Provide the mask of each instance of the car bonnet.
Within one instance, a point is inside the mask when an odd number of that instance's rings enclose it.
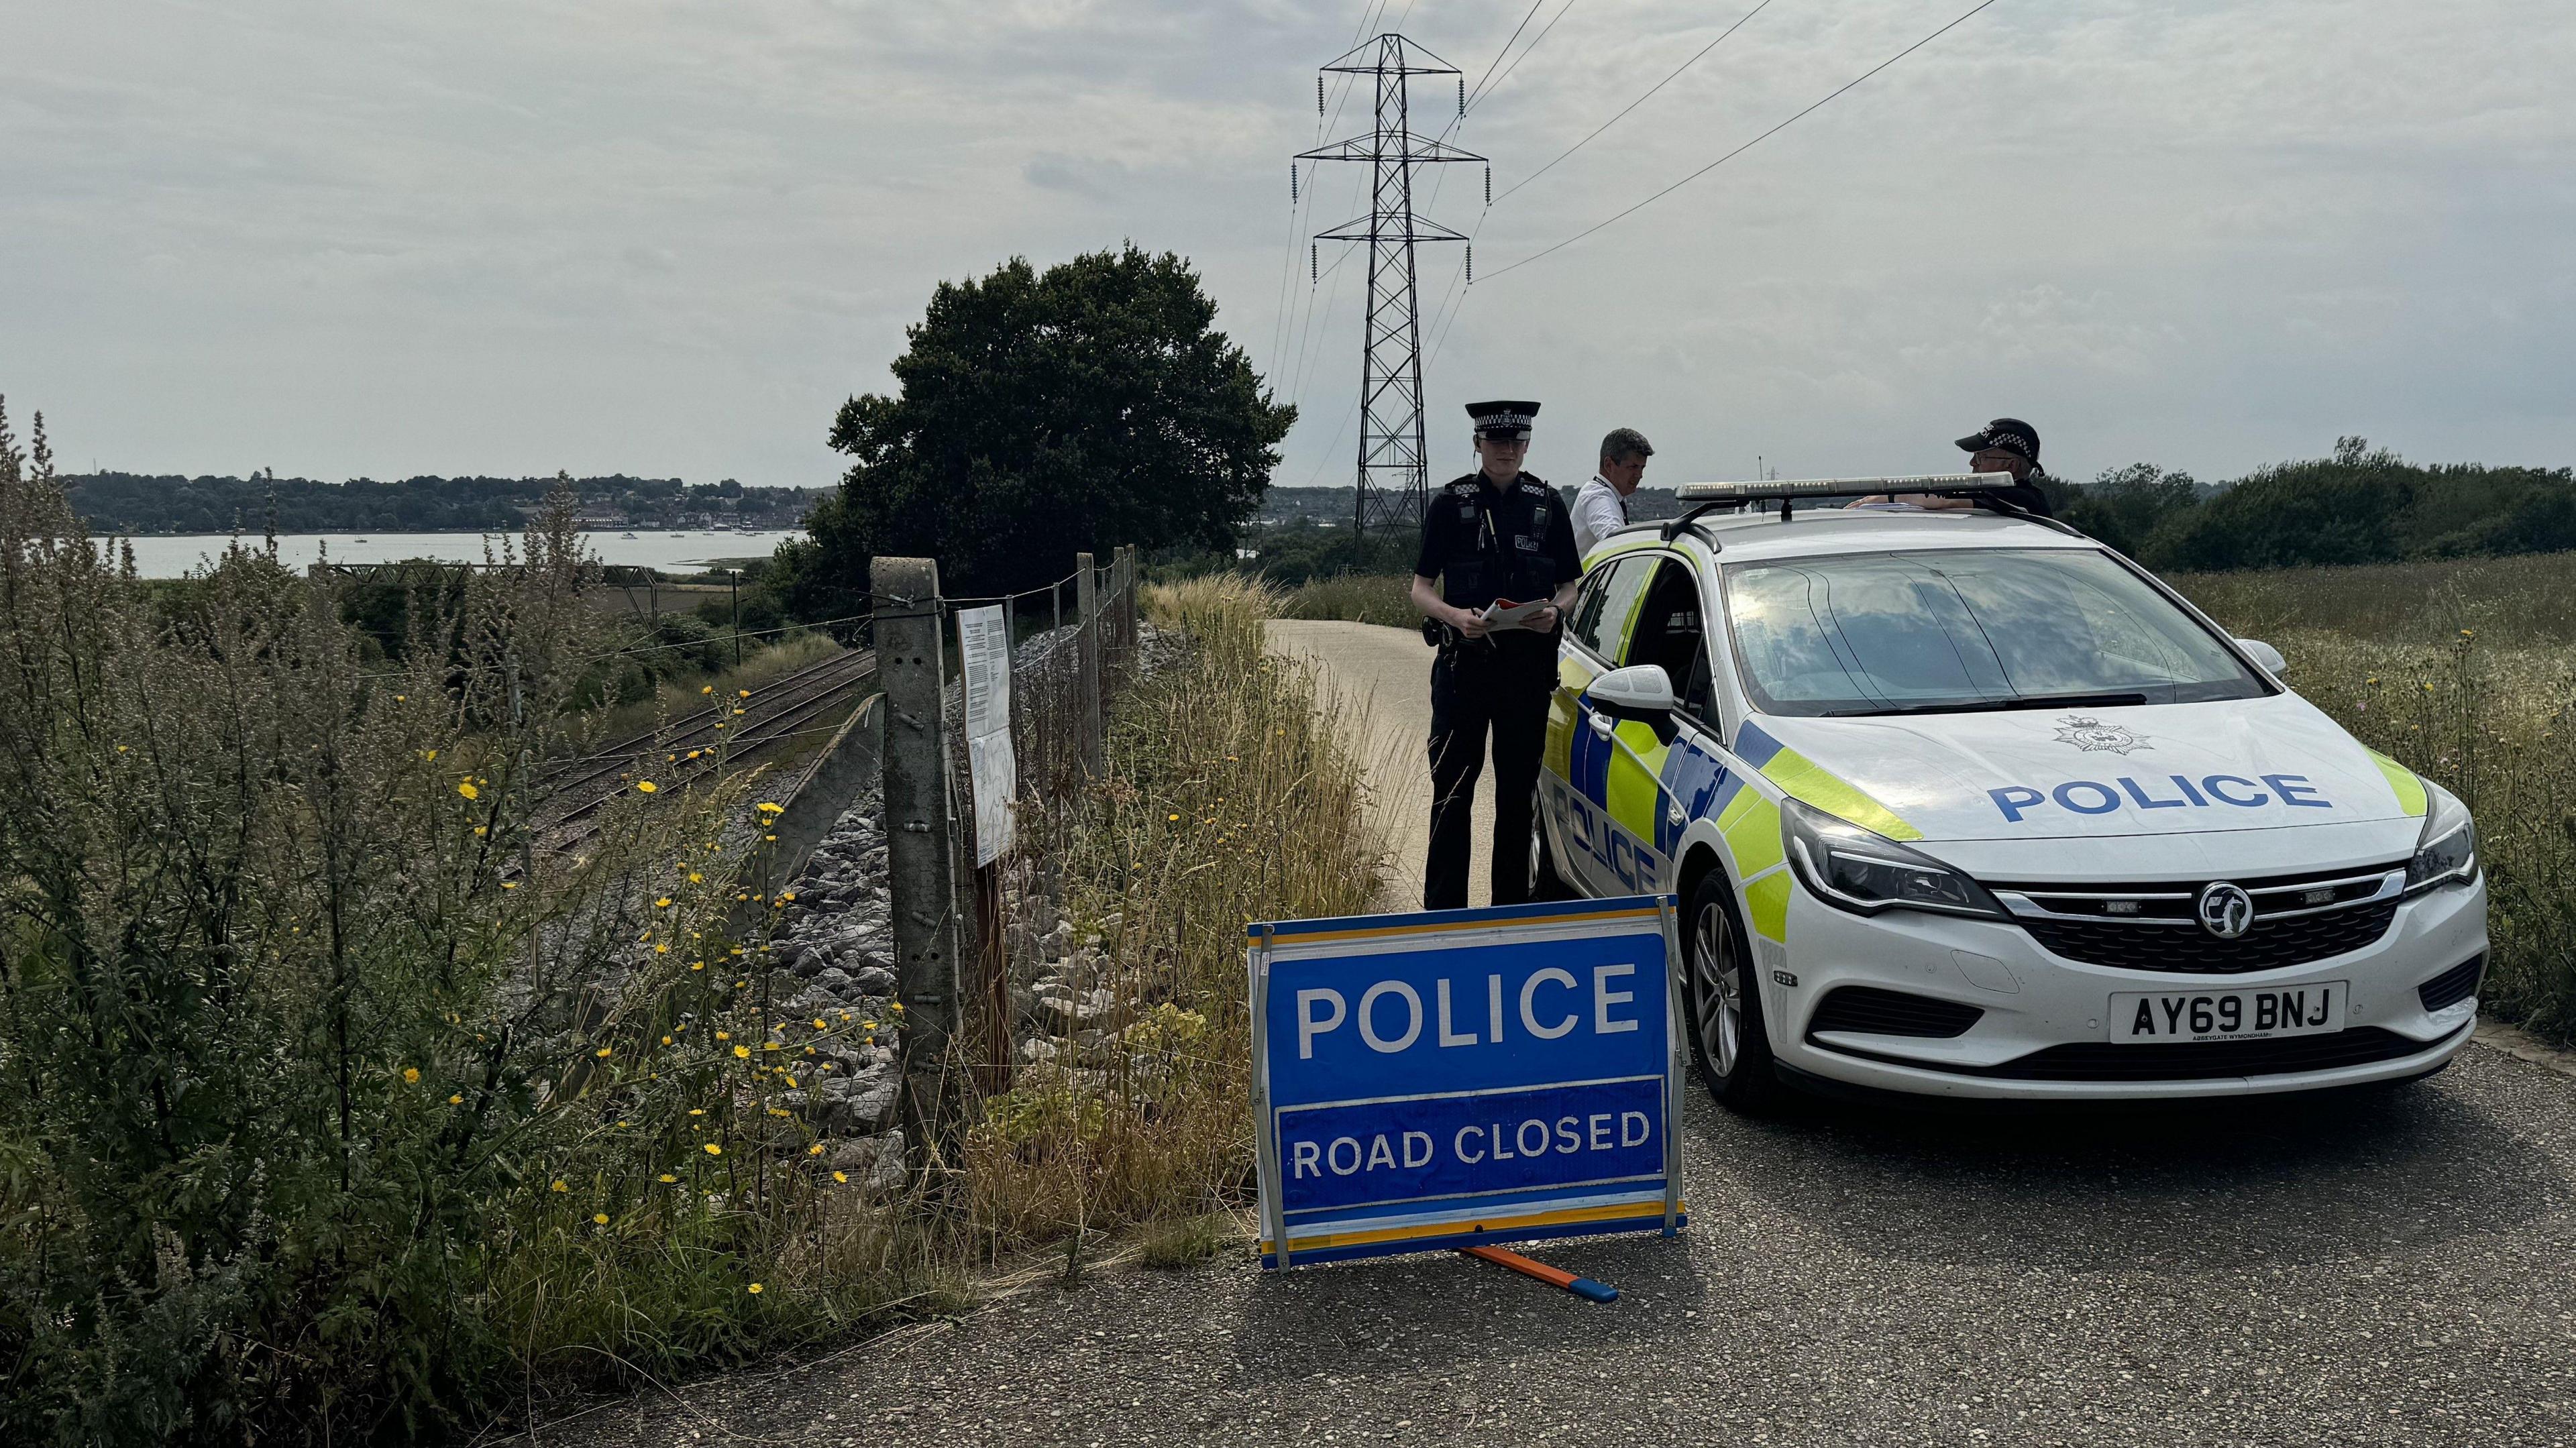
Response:
[[[2361,745],[2325,715],[2292,693],[2249,700],[2119,708],[2065,708],[1841,719],[1764,716],[1739,727],[1733,751],[1796,798],[1897,839],[2015,840],[2185,834],[2353,823],[2423,815],[2424,787],[2411,772]]]

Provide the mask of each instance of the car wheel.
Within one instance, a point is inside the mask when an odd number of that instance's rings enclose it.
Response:
[[[1581,898],[1581,893],[1557,868],[1544,819],[1533,819],[1531,854],[1533,889],[1531,899],[1535,901],[1561,901]]]
[[[1755,1116],[1776,1106],[1784,1091],[1767,1038],[1755,968],[1734,901],[1732,887],[1722,871],[1711,870],[1693,891],[1684,925],[1685,997],[1690,1012],[1686,1026],[1694,1059],[1713,1097],[1734,1111]]]

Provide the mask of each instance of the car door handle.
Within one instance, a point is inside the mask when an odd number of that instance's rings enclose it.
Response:
[[[1677,799],[1667,798],[1667,816],[1671,825],[1678,828],[1686,824],[1687,816]]]

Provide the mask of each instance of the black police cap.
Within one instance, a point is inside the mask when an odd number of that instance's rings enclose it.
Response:
[[[2026,422],[2013,418],[1996,418],[1979,432],[1955,440],[1961,450],[1973,453],[1990,449],[2008,451],[2035,465],[2039,462],[2040,442],[2036,429]]]
[[[1479,436],[1518,439],[1526,439],[1530,434],[1533,420],[1540,407],[1538,401],[1498,400],[1466,404],[1466,409],[1473,420],[1475,433]]]

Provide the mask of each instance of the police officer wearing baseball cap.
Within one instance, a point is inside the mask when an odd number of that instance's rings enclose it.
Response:
[[[1979,431],[1956,440],[1956,446],[1970,453],[1970,470],[1979,473],[2010,473],[2014,484],[1973,497],[1944,496],[1931,494],[1875,495],[1863,498],[1851,506],[1896,502],[1936,511],[1977,507],[1981,498],[1996,498],[2013,509],[2043,517],[2054,516],[2045,494],[2032,479],[2047,477],[2039,463],[2039,437],[2034,426],[2015,418],[1996,418]]]
[[[1564,504],[1551,486],[1521,470],[1538,402],[1501,400],[1468,405],[1481,468],[1448,484],[1429,498],[1411,597],[1426,616],[1425,632],[1440,648],[1432,670],[1432,723],[1429,751],[1434,796],[1424,892],[1425,908],[1448,909],[1467,906],[1473,800],[1490,730],[1495,770],[1495,831],[1490,879],[1493,904],[1528,900],[1536,783],[1556,669],[1559,624],[1579,581],[1580,562]],[[1523,629],[1490,630],[1481,612],[1491,604],[1547,602]]]
[[[2039,464],[2040,442],[2036,428],[2016,418],[1996,418],[1978,431],[1956,440],[1956,446],[1971,454],[1970,470],[1980,473],[2011,473],[2015,484],[1992,494],[2023,511],[2045,517],[2053,515],[2044,493],[2031,479],[2046,476]]]

